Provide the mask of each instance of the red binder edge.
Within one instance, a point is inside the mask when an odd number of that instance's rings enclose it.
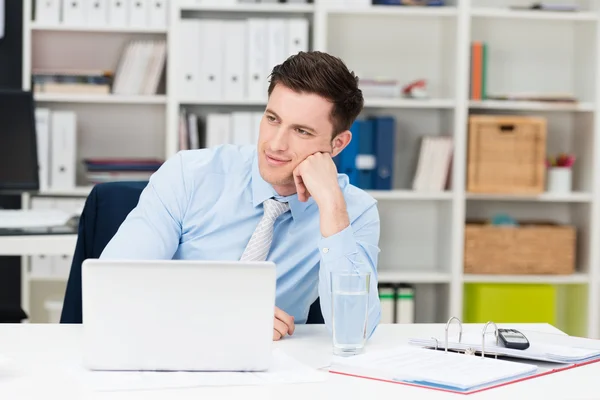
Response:
[[[569,366],[561,368],[557,368],[537,374],[490,386],[468,392],[462,392],[423,385],[413,384],[412,383],[395,381],[379,378],[370,377],[335,371],[328,371],[331,373],[346,376],[366,379],[389,383],[399,384],[407,386],[422,388],[444,392],[465,395],[469,395],[512,384],[529,380],[543,376],[549,375],[583,366],[600,362],[600,358],[578,364],[569,365]]]

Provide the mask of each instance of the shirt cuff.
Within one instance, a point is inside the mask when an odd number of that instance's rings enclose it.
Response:
[[[322,237],[319,242],[319,248],[322,261],[326,263],[331,262],[350,255],[357,253],[358,250],[351,224],[348,227],[337,233],[326,238]]]

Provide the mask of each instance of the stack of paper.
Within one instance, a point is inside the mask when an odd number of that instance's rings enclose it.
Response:
[[[90,371],[82,368],[71,371],[73,375],[84,387],[93,391],[114,391],[185,388],[208,386],[257,385],[319,382],[327,379],[327,374],[308,367],[277,348],[273,353],[272,367],[267,372],[185,372],[123,371]]]
[[[391,350],[380,351],[362,354],[351,358],[345,359],[336,358],[332,364],[329,372],[425,387],[443,389],[450,391],[465,393],[532,375],[538,370],[537,366],[449,352],[444,352],[406,346],[402,346]]]

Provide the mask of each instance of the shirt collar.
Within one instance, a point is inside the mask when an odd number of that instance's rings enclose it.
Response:
[[[259,171],[257,153],[255,153],[252,165],[252,192],[253,206],[256,207],[261,204],[266,200],[272,197],[279,201],[286,202],[290,205],[291,214],[294,220],[298,220],[307,208],[314,203],[314,199],[311,197],[305,202],[301,202],[296,194],[288,196],[282,196],[278,195],[272,186],[262,178]]]

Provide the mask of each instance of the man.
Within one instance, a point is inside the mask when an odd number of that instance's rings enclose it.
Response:
[[[338,58],[319,52],[300,52],[273,69],[268,90],[269,98],[261,123],[258,146],[220,146],[210,149],[183,151],[171,158],[152,176],[139,201],[102,253],[101,258],[228,260],[270,260],[278,266],[273,341],[294,333],[295,323],[304,323],[311,305],[318,296],[326,325],[331,331],[331,304],[330,271],[358,270],[371,272],[367,335],[371,335],[379,322],[380,314],[376,271],[380,223],[375,200],[363,191],[349,184],[347,175],[338,175],[333,159],[351,140],[350,126],[362,110],[363,98],[355,77]]]

